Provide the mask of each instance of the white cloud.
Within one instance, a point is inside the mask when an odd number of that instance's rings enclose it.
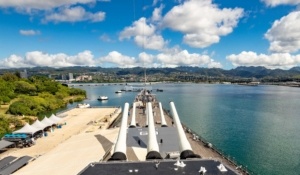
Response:
[[[25,67],[29,67],[27,63],[25,63],[24,59],[20,56],[13,54],[14,55],[10,55],[7,59],[6,57],[5,59],[0,61],[0,68],[14,68]]]
[[[18,32],[22,35],[29,36],[38,35],[42,33],[38,30],[21,30]]]
[[[155,6],[158,2],[158,0],[153,0],[152,6]]]
[[[222,68],[223,67],[221,63],[219,62],[217,62],[212,59],[211,59],[210,63],[208,63],[207,67],[210,68]]]
[[[96,22],[103,21],[105,17],[105,13],[103,12],[99,12],[95,13],[87,12],[83,7],[77,6],[75,7],[66,7],[59,10],[59,12],[55,13],[56,12],[46,15],[44,21],[45,22],[53,21],[56,22],[69,22],[86,21],[91,20],[89,21]]]
[[[161,21],[162,17],[162,10],[164,7],[162,4],[159,8],[155,8],[152,14],[151,21],[154,22]]]
[[[112,39],[108,36],[110,35],[105,34],[103,34],[98,38],[101,40],[105,42],[113,42]]]
[[[269,55],[263,54],[258,54],[254,52],[249,51],[249,52],[244,51],[237,55],[233,54],[226,57],[228,59],[227,60],[231,61],[234,66],[263,66],[272,69],[278,68],[285,69],[290,68],[296,66],[300,63],[300,55],[292,55],[288,53],[277,53]]]
[[[128,27],[125,28],[120,34],[120,40],[124,40],[122,39],[126,38],[128,39],[134,36],[150,36],[154,34],[155,30],[155,26],[151,24],[147,25],[146,22],[146,18],[140,18],[139,20],[134,22],[132,26]]]
[[[208,55],[204,55],[195,53],[190,53],[186,50],[179,51],[175,49],[175,52],[163,53],[157,55],[157,60],[161,63],[162,67],[168,67],[187,66],[198,66],[198,67],[202,66],[221,67],[223,66],[220,63],[216,62],[209,57]]]
[[[137,45],[141,47],[143,47],[147,49],[158,50],[160,50],[164,48],[167,42],[166,43],[161,35],[152,34],[154,35],[148,36],[139,36],[141,35],[135,36],[134,40]]]
[[[299,50],[300,48],[300,11],[295,11],[297,12],[292,12],[286,16],[282,17],[280,20],[276,20],[273,24],[271,28],[266,32],[265,37],[270,41],[270,45],[269,50],[275,52],[295,52]]]
[[[300,4],[300,0],[260,0],[262,1],[267,5],[272,7],[280,5],[296,5]]]
[[[56,67],[81,66],[94,66],[115,67],[128,68],[140,66],[151,67],[166,67],[189,66],[200,66],[212,68],[214,67],[218,68],[222,67],[221,63],[217,62],[210,58],[210,56],[204,54],[190,53],[186,50],[181,50],[178,48],[174,48],[167,51],[167,52],[156,55],[149,54],[145,52],[140,53],[137,58],[128,56],[118,52],[119,51],[114,51],[110,52],[105,56],[96,59],[90,50],[86,50],[75,55],[68,55],[64,53],[51,54],[38,51],[27,52],[23,57],[14,54],[0,61],[0,68],[10,68],[33,67],[43,66]]]
[[[148,25],[145,18],[140,18],[139,20],[134,22],[132,26],[126,27],[124,29],[120,34],[119,37],[120,40],[134,38],[135,43],[140,47],[143,47],[147,49],[160,50],[164,48],[168,42],[164,41],[164,40],[162,36],[155,33],[156,31],[156,27],[152,24]]]
[[[64,6],[74,5],[79,4],[85,4],[94,3],[98,1],[96,0],[0,0],[0,7],[4,7],[5,8],[10,7],[29,12],[32,10],[48,10],[59,7]]]
[[[174,7],[163,17],[163,26],[184,33],[184,43],[185,43],[193,47],[202,48],[208,47],[212,44],[219,42],[221,36],[225,36],[232,32],[233,28],[237,25],[238,21],[243,15],[243,9],[239,8],[233,8],[235,9],[227,8],[219,9],[217,5],[212,4],[212,0],[192,0],[186,1],[184,3]]]
[[[112,63],[114,66],[118,67],[127,68],[132,67],[136,67],[136,59],[134,57],[130,57],[122,54],[116,51],[112,51],[106,56],[100,58],[99,61],[102,64],[108,63]]]
[[[143,52],[141,53],[140,53],[138,57],[139,58],[139,62],[138,60],[140,66],[147,67],[153,67],[153,66],[155,63],[155,56],[151,54],[145,53],[147,52]]]
[[[0,62],[0,67],[7,68],[31,67],[43,66],[56,67],[78,66],[83,66],[81,65],[90,66],[94,66],[95,64],[94,57],[91,52],[91,51],[86,50],[86,51],[81,52],[76,55],[70,56],[63,53],[53,54],[44,53],[40,51],[37,51],[27,52],[24,57],[13,55],[10,56],[1,61]]]

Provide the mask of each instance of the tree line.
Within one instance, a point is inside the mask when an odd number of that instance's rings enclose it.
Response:
[[[86,92],[80,89],[72,88],[67,87],[47,77],[41,76],[33,76],[27,79],[20,78],[19,74],[6,73],[0,77],[0,103],[1,107],[0,122],[0,135],[6,133],[10,131],[10,125],[17,127],[21,125],[15,116],[21,116],[25,115],[30,116],[36,116],[41,113],[61,108],[66,106],[68,102],[78,101],[83,100],[86,96]],[[9,108],[4,108],[5,105]]]

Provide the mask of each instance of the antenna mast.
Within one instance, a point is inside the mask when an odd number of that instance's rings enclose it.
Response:
[[[145,78],[144,83],[146,87],[146,68],[144,64],[144,80]]]
[[[145,91],[146,89],[146,83],[147,79],[145,78],[147,78],[146,73],[146,69],[145,60],[143,60],[144,64],[144,77]],[[145,34],[143,37],[143,52],[145,52]],[[144,35],[144,30],[145,26],[143,24],[143,33]],[[143,16],[145,16],[144,13],[144,9],[143,12]],[[143,7],[144,5],[144,0],[143,1]],[[145,25],[147,25],[146,22],[145,20]]]

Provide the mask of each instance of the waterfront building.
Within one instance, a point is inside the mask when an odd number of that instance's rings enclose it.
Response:
[[[69,81],[74,81],[73,73],[69,73]]]
[[[28,78],[27,70],[25,68],[23,72],[21,70],[20,75],[20,77],[23,78]]]

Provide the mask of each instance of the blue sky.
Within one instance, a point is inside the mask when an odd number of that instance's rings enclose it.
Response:
[[[201,67],[230,69],[240,66],[263,66],[273,69],[277,68],[286,69],[300,65],[300,12],[299,8],[300,0],[186,0],[62,0],[58,1],[50,0],[0,0],[0,68],[12,68],[46,66],[54,67],[77,66],[125,67],[134,67],[139,66],[154,67],[196,66]]]

